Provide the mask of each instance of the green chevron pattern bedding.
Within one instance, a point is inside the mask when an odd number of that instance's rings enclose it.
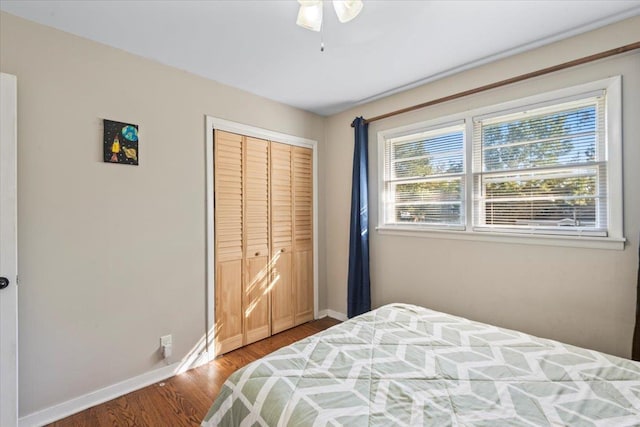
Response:
[[[459,426],[640,426],[640,363],[472,321],[412,305],[391,304],[355,318],[284,348],[248,365],[231,375],[202,423],[204,426]]]

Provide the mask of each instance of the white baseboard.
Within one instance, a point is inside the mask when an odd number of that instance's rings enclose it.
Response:
[[[336,311],[330,309],[326,309],[324,310],[320,310],[318,313],[318,318],[330,317],[341,321],[345,321],[349,319],[348,318],[346,314]]]
[[[199,353],[195,351],[181,361],[169,365],[108,386],[30,414],[19,418],[18,427],[39,427],[72,415],[81,411],[166,379],[190,369],[203,365],[212,360],[214,355],[202,350]],[[342,321],[348,320],[346,314],[329,309],[318,311],[318,318],[329,317]],[[200,351],[204,346],[204,340],[197,344]]]
[[[55,405],[35,412],[20,418],[18,424],[19,427],[37,427],[45,425],[69,416],[81,411],[166,379],[178,374],[206,363],[210,360],[205,351],[193,360],[176,362],[169,365],[125,380]]]

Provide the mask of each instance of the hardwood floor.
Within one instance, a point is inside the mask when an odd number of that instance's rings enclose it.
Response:
[[[169,426],[173,427],[184,426],[198,426],[214,400],[227,377],[236,370],[257,359],[282,347],[339,323],[339,321],[328,317],[304,324],[224,355],[207,364],[160,382],[88,409],[51,424],[55,427],[68,426]]]

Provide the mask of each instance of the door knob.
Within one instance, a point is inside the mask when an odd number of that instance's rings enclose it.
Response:
[[[0,277],[0,289],[4,289],[4,288],[8,287],[9,283],[10,283],[8,279],[4,277]]]

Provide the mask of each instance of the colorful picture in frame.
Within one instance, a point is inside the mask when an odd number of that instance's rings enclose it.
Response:
[[[104,129],[104,137],[103,142],[104,162],[137,165],[139,164],[139,150],[138,125],[103,119]]]

